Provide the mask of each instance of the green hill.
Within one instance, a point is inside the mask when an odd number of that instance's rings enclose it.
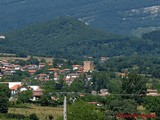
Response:
[[[15,53],[21,53],[33,55],[51,56],[55,57],[72,58],[78,58],[87,55],[95,57],[106,56],[111,56],[128,55],[136,53],[137,54],[142,54],[149,53],[153,54],[155,48],[152,48],[152,46],[153,42],[149,40],[142,40],[135,38],[130,38],[119,35],[104,31],[101,31],[91,27],[80,21],[72,18],[70,17],[60,17],[48,22],[40,23],[30,26],[24,28],[16,31],[5,34],[6,38],[5,40],[0,40],[0,52]]]

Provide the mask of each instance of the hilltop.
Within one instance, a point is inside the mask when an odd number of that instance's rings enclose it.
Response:
[[[153,47],[156,41],[150,40],[140,39],[127,37],[109,32],[96,29],[87,25],[79,20],[69,17],[59,17],[48,22],[38,23],[9,33],[5,34],[5,40],[0,40],[0,51],[4,53],[21,53],[31,55],[35,55],[55,57],[72,58],[78,58],[86,56],[100,57],[101,56],[118,56],[122,55],[143,54],[156,54],[159,50],[159,46]]]
[[[18,53],[23,51],[23,53],[34,55],[54,56],[61,57],[74,57],[95,54],[103,54],[99,52],[99,44],[107,42],[111,42],[115,41],[119,39],[119,35],[118,35],[111,33],[102,31],[92,28],[88,26],[84,23],[80,21],[70,17],[60,17],[48,22],[40,23],[30,26],[26,27],[22,29],[11,32],[6,34],[6,39],[1,41],[0,40],[0,45],[1,45],[0,49],[2,52],[13,53]]]

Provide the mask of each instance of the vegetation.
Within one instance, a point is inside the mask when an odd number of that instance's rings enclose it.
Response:
[[[153,8],[152,7],[149,11],[148,8],[147,9],[148,11],[144,11],[145,6],[146,7],[158,6],[160,2],[157,0],[152,1],[152,0],[146,2],[145,0],[132,1],[128,0],[114,1],[116,0],[100,0],[102,1],[94,0],[95,1],[87,0],[88,1],[81,0],[73,2],[73,0],[61,1],[62,0],[58,1],[49,0],[45,1],[46,2],[41,1],[37,3],[37,1],[28,1],[24,3],[21,3],[21,1],[14,1],[10,2],[10,0],[6,0],[0,5],[2,6],[1,11],[1,19],[0,23],[1,25],[0,32],[11,31],[20,28],[29,24],[32,24],[38,22],[52,20],[50,19],[56,18],[62,15],[64,15],[71,16],[75,18],[80,19],[90,25],[95,26],[98,28],[105,29],[111,31],[113,31],[119,33],[130,33],[131,31],[136,29],[140,27],[145,29],[147,27],[156,26],[160,26],[159,19],[159,8],[157,12],[151,12]],[[138,12],[136,11],[134,10],[138,10]],[[8,15],[6,18],[6,14]]]
[[[35,105],[29,104],[27,104],[28,108],[9,108],[9,111],[7,111],[11,114],[19,114],[29,117],[33,116],[33,114],[37,116],[39,120],[45,120],[43,119],[47,120],[51,120],[49,119],[51,116],[52,115],[53,116],[55,120],[60,116],[62,116],[62,108],[58,107],[48,107]]]
[[[70,106],[68,106],[67,117],[68,120],[85,120],[83,119],[88,120],[103,120],[105,117],[103,113],[103,112],[100,111],[96,109],[96,106],[88,104],[88,103],[81,101],[79,101]]]
[[[122,80],[122,95],[123,93],[125,98],[129,98],[134,100],[138,102],[139,103],[143,102],[142,101],[141,99],[143,98],[140,98],[146,95],[146,89],[147,91],[146,86],[146,81],[141,76],[134,73],[130,73],[129,75]],[[125,96],[126,94],[127,96],[127,97]]]
[[[62,58],[81,58],[87,55],[95,57],[108,56],[133,55],[132,54],[159,54],[159,43],[152,40],[147,39],[147,40],[129,37],[126,37],[103,31],[92,28],[86,25],[82,22],[78,20],[74,19],[70,17],[60,17],[48,22],[41,23],[26,27],[22,29],[11,32],[6,34],[6,39],[0,41],[0,51],[10,53],[18,53],[20,52],[26,55],[26,54],[46,56],[52,56]],[[37,61],[32,61],[35,62]]]
[[[9,100],[10,95],[10,91],[7,84],[0,84],[0,113],[7,113],[8,112]]]
[[[32,97],[32,91],[30,90],[25,90],[27,91],[22,91],[22,92],[18,94],[18,100],[16,100],[20,103],[26,103],[30,102],[30,98]]]
[[[111,57],[105,62],[98,58],[87,58],[95,60],[95,71],[82,74],[79,78],[77,78],[73,81],[71,85],[66,85],[64,78],[65,74],[70,74],[68,73],[64,73],[59,76],[59,80],[55,81],[52,79],[48,81],[42,81],[36,82],[35,75],[43,73],[47,74],[54,74],[52,73],[48,73],[49,65],[47,65],[41,69],[37,70],[35,74],[31,75],[27,72],[18,70],[12,75],[7,75],[0,80],[2,81],[8,81],[24,80],[30,84],[34,84],[42,86],[43,91],[43,96],[34,104],[39,104],[42,106],[50,106],[55,107],[63,105],[63,93],[59,92],[67,92],[68,109],[68,119],[77,119],[81,120],[86,119],[100,119],[100,120],[105,118],[111,120],[116,118],[118,114],[142,114],[144,113],[155,112],[157,116],[160,109],[159,105],[159,97],[150,97],[146,96],[146,92],[147,88],[160,90],[160,64],[160,57],[154,55],[139,55],[137,52],[127,57],[125,56],[117,56]],[[10,114],[5,114],[1,116],[11,118],[12,115],[15,119],[17,116],[21,118],[38,119],[54,119],[58,117],[50,113],[46,116],[38,116],[41,114],[45,113],[45,110],[39,113],[35,113],[33,106],[29,107],[25,107],[18,103],[31,103],[30,99],[32,95],[32,91],[28,90],[17,94],[18,96],[17,103],[10,108],[9,111]],[[10,93],[7,86],[0,83],[0,113],[8,113],[8,100]],[[53,60],[54,65],[50,67],[62,69],[70,67],[72,70],[72,65],[76,63],[82,63],[83,60],[79,61],[69,60],[57,58]],[[83,25],[80,21],[73,20],[72,18],[59,18],[56,22],[63,26],[61,26],[58,31],[62,31],[61,27],[64,28],[67,23],[67,29],[70,23],[72,28],[76,27],[69,22],[70,21],[77,22],[78,24],[82,24],[83,28],[88,29],[93,32],[92,29],[87,26]],[[155,33],[148,33],[143,36],[144,39],[138,43],[148,41],[147,45],[150,45],[155,42],[157,42],[157,46],[158,48],[158,36],[159,32],[155,30]],[[26,61],[21,60],[17,61],[12,61],[12,63],[19,64],[23,66],[30,64],[34,64],[39,65],[39,62],[47,62],[43,59],[39,60],[36,58],[32,57]],[[108,96],[97,96],[99,95],[104,95],[99,93],[101,89],[108,90],[111,94]],[[120,44],[127,41],[131,42],[133,40],[139,40],[135,38],[129,38],[121,36],[121,38],[125,38],[125,40],[120,42],[118,41]],[[106,41],[110,43],[116,43],[115,39],[109,40],[104,37],[99,40],[104,44],[106,44],[101,41]],[[139,53],[148,53],[142,48],[146,48],[143,46],[138,46]],[[92,90],[95,90],[98,94],[94,96],[90,94]],[[140,106],[146,108],[142,111],[137,108]],[[110,34],[109,38],[115,38],[114,34]],[[157,54],[159,50],[156,47],[156,51],[151,51],[156,54]],[[96,34],[104,35],[107,33],[99,32]],[[19,111],[23,111],[23,115],[17,114]],[[136,118],[125,118],[128,120],[133,120]],[[98,55],[95,51],[95,56],[99,56],[101,53]],[[61,23],[59,23],[59,19],[62,19]],[[83,37],[87,38],[84,33]],[[77,41],[71,40],[73,43]],[[89,76],[93,77],[89,80]],[[82,38],[79,36],[82,41],[84,42]],[[54,27],[56,24],[54,20],[54,22]],[[60,63],[62,66],[58,67]],[[96,105],[90,105],[90,103],[94,104]],[[42,109],[37,107],[36,107],[36,109]],[[64,24],[64,20],[67,20]],[[60,42],[63,44],[63,40]],[[149,49],[152,49],[151,45]],[[69,55],[67,52],[65,55]],[[80,57],[78,54],[76,57]],[[76,72],[73,69],[72,72]],[[67,35],[72,35],[68,33]],[[60,114],[62,111],[60,109]],[[47,24],[50,26],[50,23]],[[29,28],[25,28],[28,29],[33,29]],[[48,30],[52,30],[51,28]],[[80,96],[79,91],[81,94]],[[130,44],[126,43],[128,45]]]

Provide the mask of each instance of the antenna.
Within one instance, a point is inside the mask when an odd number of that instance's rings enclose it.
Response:
[[[64,119],[62,120],[67,120],[67,113],[65,112],[67,112],[66,99],[66,94],[64,97],[64,104],[63,111],[63,115]]]

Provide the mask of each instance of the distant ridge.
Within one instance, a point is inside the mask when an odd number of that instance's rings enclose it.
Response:
[[[31,55],[35,55],[55,57],[70,58],[81,58],[87,55],[88,56],[98,57],[105,56],[117,56],[121,55],[142,54],[158,54],[160,46],[153,47],[154,41],[150,40],[146,40],[134,38],[125,37],[120,35],[105,31],[98,30],[87,25],[85,23],[73,18],[66,16],[63,17],[60,17],[48,22],[38,23],[34,25],[25,27],[25,28],[11,32],[5,34],[6,37],[4,41],[0,41],[0,52],[9,53],[17,53],[15,54],[21,53]]]
[[[132,32],[139,28],[154,27],[160,26],[160,0],[1,0],[0,5],[0,32],[6,32],[14,30],[34,23],[46,21],[51,20],[57,17],[64,16],[70,16],[77,19],[80,19],[90,25],[101,29],[108,30],[113,32],[127,34]]]

